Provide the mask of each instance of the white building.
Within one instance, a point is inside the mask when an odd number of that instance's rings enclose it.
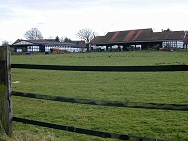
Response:
[[[55,48],[59,48],[61,50],[66,50],[72,52],[85,52],[87,49],[84,41],[80,41],[64,42],[58,42],[53,39],[49,39],[35,40],[18,40],[12,44],[12,47],[15,52],[23,52],[50,52],[50,49]]]

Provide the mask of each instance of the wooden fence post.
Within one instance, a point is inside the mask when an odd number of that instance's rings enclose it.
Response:
[[[11,76],[11,61],[10,59],[11,55],[11,51],[10,47],[7,46],[7,47],[0,46],[0,125],[1,123],[0,127],[2,126],[6,134],[10,137],[12,136],[12,124],[13,116],[12,101],[11,97],[12,93]]]

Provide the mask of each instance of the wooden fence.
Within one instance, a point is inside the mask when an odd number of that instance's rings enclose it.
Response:
[[[11,91],[11,68],[30,69],[53,70],[81,71],[92,71],[125,72],[151,72],[182,71],[188,71],[188,65],[177,65],[155,66],[69,66],[47,65],[42,65],[20,64],[10,64],[10,49],[6,47],[1,47],[0,50],[0,120],[8,136],[12,136],[12,121],[20,122],[35,125],[40,126],[72,132],[90,135],[97,136],[105,138],[112,138],[124,140],[135,141],[165,141],[162,139],[158,139],[143,137],[129,135],[112,133],[102,132],[93,130],[78,128],[70,126],[66,126],[55,124],[38,121],[30,120],[17,117],[13,117],[12,110],[12,106],[11,97],[12,95],[16,96],[20,96],[30,98],[49,100],[74,103],[85,104],[99,105],[106,106],[112,106],[130,108],[145,108],[154,109],[171,110],[175,110],[188,111],[188,104],[166,104],[135,102],[124,102],[99,100],[83,99],[71,98],[45,95],[29,93],[25,93],[13,91]]]
[[[0,47],[0,128],[2,128],[3,127],[7,135],[11,136],[12,134],[12,121],[13,115],[12,108],[11,91],[11,61],[10,59],[11,51],[9,47]]]

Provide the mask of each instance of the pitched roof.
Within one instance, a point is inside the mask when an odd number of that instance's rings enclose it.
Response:
[[[85,47],[86,45],[85,41],[81,40],[77,40],[79,41],[70,41],[70,42],[82,47]]]
[[[36,42],[57,42],[56,39],[39,39],[35,40],[29,40],[27,41]]]
[[[133,30],[121,31],[109,32],[104,36],[99,36],[95,38],[91,41],[91,43],[96,44],[102,44],[119,43],[123,43],[140,42],[155,41],[172,40],[183,40],[185,34],[184,31],[172,31],[166,32],[168,31],[162,32],[153,32],[152,28],[149,28],[145,29],[139,29]]]
[[[85,47],[85,44],[82,43],[85,41],[82,41],[78,42],[80,41],[70,42],[58,42],[53,39],[49,39],[35,40],[25,40],[19,39],[15,41],[12,45],[13,46],[17,46],[32,45],[38,45],[36,46],[40,45],[44,45],[59,46],[65,46],[63,45],[72,46],[81,47]]]
[[[91,43],[97,43],[102,41],[102,38],[105,36],[97,36],[93,39],[92,39]]]
[[[90,42],[93,43],[107,43],[122,42],[132,42],[138,40],[144,40],[147,34],[148,34],[153,31],[151,30],[153,29],[150,28],[146,29],[141,29],[131,30],[121,31],[109,32],[104,36],[95,37],[98,39],[95,39],[95,38]]]
[[[166,40],[183,40],[185,34],[184,31],[170,31],[168,32],[155,32],[151,33],[147,36],[146,40],[151,40],[149,41],[153,40],[157,41]]]

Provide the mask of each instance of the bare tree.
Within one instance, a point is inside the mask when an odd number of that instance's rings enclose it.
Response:
[[[96,33],[90,29],[86,28],[87,29],[82,29],[78,31],[76,35],[81,39],[85,40],[86,43],[88,43],[94,38],[95,38]]]
[[[54,39],[54,37],[52,36],[50,36],[46,39]]]
[[[64,42],[64,37],[62,37],[58,40],[60,40],[60,42]]]
[[[43,37],[40,31],[36,28],[31,28],[33,29],[28,30],[24,35],[26,39],[31,40],[43,39]]]
[[[9,44],[9,42],[5,40],[3,41],[2,42],[2,46],[8,46]]]

